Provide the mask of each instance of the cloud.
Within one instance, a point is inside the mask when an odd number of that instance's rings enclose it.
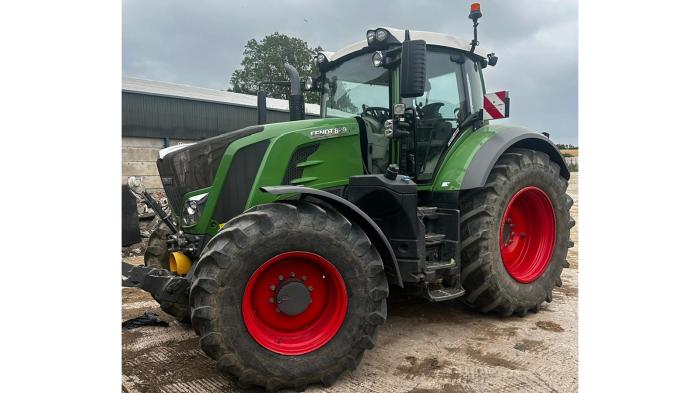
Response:
[[[251,38],[261,38],[276,31],[304,39],[312,46],[320,45],[325,49],[334,50],[363,39],[366,29],[386,25],[401,28],[441,32],[471,39],[471,22],[468,18],[468,3],[461,0],[380,1],[374,0],[340,1],[305,0],[269,0],[217,1],[155,0],[145,1],[123,0],[123,45],[122,68],[124,75],[226,90],[231,72],[240,65],[244,45]],[[541,0],[526,2],[515,0],[482,0],[481,5],[484,16],[480,21],[479,38],[481,45],[500,56],[498,66],[486,69],[485,77],[488,91],[506,89],[511,92],[511,118],[506,121],[551,133],[554,140],[560,143],[577,143],[578,127],[578,45],[577,2],[572,0]]]

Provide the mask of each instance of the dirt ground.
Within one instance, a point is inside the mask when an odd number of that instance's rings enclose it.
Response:
[[[329,389],[320,385],[309,387],[306,392],[409,392],[413,393],[466,392],[570,392],[578,389],[578,227],[572,228],[572,239],[576,244],[569,252],[570,269],[565,269],[562,277],[563,287],[555,289],[553,302],[546,305],[539,314],[505,318],[487,316],[467,310],[457,302],[431,303],[424,301],[404,301],[389,297],[387,322],[380,328],[376,348],[366,352],[360,365],[355,371],[346,373]],[[138,289],[122,288],[122,320],[138,316],[147,311],[156,313],[171,324],[167,327],[144,327],[122,332],[122,392],[243,392],[217,372],[214,363],[199,348],[198,338],[188,326],[179,324],[162,312],[148,294]],[[568,192],[574,198],[573,217],[578,220],[578,173],[573,173]],[[127,258],[133,263],[141,263],[141,256]]]

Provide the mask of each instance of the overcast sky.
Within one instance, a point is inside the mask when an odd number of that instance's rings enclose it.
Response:
[[[122,68],[124,76],[171,82],[222,90],[227,88],[231,72],[240,65],[244,45],[251,38],[260,39],[276,31],[305,40],[312,47],[319,45],[331,51],[363,39],[366,29],[382,26],[441,32],[471,40],[471,22],[468,18],[468,2],[461,0],[362,0],[346,1],[312,0],[197,0],[123,0],[123,47]],[[499,61],[496,67],[487,67],[485,74],[487,91],[509,90],[511,99],[511,119],[498,121],[522,125],[540,131],[548,131],[557,143],[577,144],[578,126],[578,38],[577,0],[481,0],[483,16],[480,20],[479,39],[482,47],[497,54]]]

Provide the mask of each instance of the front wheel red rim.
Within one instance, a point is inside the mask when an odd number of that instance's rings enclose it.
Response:
[[[556,228],[554,209],[548,195],[538,187],[530,186],[520,190],[513,195],[507,206],[500,225],[500,249],[501,257],[506,269],[512,278],[521,283],[531,283],[540,277],[547,268],[554,249]]]
[[[266,261],[253,274],[245,287],[242,306],[242,312],[245,325],[253,339],[268,350],[283,355],[300,355],[319,349],[331,340],[339,330],[344,320],[348,304],[347,290],[342,276],[335,266],[318,254],[304,251],[292,251],[279,254]]]

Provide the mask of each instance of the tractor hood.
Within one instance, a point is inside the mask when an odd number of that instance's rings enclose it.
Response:
[[[182,196],[188,192],[207,187],[211,185],[222,157],[227,147],[236,140],[259,132],[263,130],[263,126],[252,126],[218,135],[181,148],[179,147],[163,149],[157,162],[157,166],[166,195],[175,212],[179,212],[182,207]]]
[[[229,132],[191,144],[174,146],[161,150],[157,164],[158,169],[165,192],[174,212],[182,211],[183,196],[190,192],[212,186],[220,163],[229,145],[239,139],[260,133],[260,139],[275,139],[286,134],[296,134],[310,142],[317,140],[341,136],[352,131],[347,127],[348,118],[322,118],[305,120],[257,125]],[[354,129],[358,128],[355,121],[351,120]]]

